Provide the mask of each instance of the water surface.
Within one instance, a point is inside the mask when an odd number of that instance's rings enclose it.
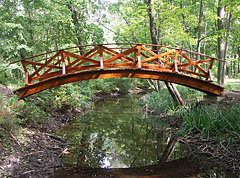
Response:
[[[116,98],[110,98],[98,103],[87,113],[77,116],[76,120],[62,129],[59,134],[63,136],[69,143],[62,158],[65,168],[56,173],[56,177],[62,176],[67,177],[134,177],[154,176],[158,177],[235,177],[221,168],[209,164],[201,158],[197,157],[191,153],[190,149],[185,146],[178,143],[172,132],[174,128],[170,128],[168,124],[156,117],[148,114],[144,112],[142,101],[138,95],[127,95]]]

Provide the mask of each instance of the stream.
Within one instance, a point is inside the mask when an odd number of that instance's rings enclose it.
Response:
[[[175,128],[171,128],[168,124],[155,116],[144,113],[142,95],[134,95],[130,94],[124,96],[109,98],[95,104],[87,113],[77,116],[73,122],[67,125],[57,133],[69,142],[62,156],[61,155],[63,167],[57,170],[52,177],[75,177],[79,178],[84,177],[140,177],[144,178],[171,177],[212,177],[221,178],[236,177],[217,165],[211,164],[207,159],[202,156],[193,154],[190,148],[184,145],[179,143],[177,138],[172,134]]]

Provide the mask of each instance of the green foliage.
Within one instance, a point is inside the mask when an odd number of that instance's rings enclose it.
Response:
[[[167,113],[176,109],[175,104],[168,90],[167,89],[163,89],[159,91],[160,92],[155,91],[149,94],[146,101],[146,104],[149,108],[154,109],[155,112],[158,113]]]
[[[228,78],[226,81],[226,85],[223,87],[225,87],[225,91],[240,91],[240,80],[238,79],[231,79],[231,80],[230,82]]]
[[[133,85],[137,84],[136,80],[127,78],[115,78],[111,79],[105,79],[91,80],[87,82],[90,90],[91,90],[92,94],[102,93],[106,93],[111,94],[109,93],[114,92],[127,93],[132,86]]]
[[[224,139],[229,137],[239,139],[240,137],[240,116],[239,118],[240,112],[240,104],[239,104],[235,106],[229,106],[225,108],[216,106],[216,108],[207,106],[203,106],[194,108],[186,111],[182,113],[182,117],[184,122],[182,127],[184,135],[195,134],[200,134],[204,136],[217,138],[218,140]]]
[[[83,106],[89,106],[89,101],[88,103],[89,97],[85,95],[84,94],[84,89],[80,86],[76,84],[72,83],[70,84],[69,84],[61,86],[44,91],[40,93],[36,96],[39,102],[39,105],[45,110],[49,112],[51,112],[51,110],[60,109],[65,106],[69,106],[72,108],[79,108]]]
[[[164,88],[164,89],[157,91],[155,91],[149,94],[146,101],[147,106],[152,109],[157,113],[166,113],[176,111],[177,108],[175,103],[167,88]],[[203,93],[190,88],[178,85],[177,84],[177,88],[181,96],[186,103],[186,105],[190,105],[202,99],[203,95]]]
[[[18,101],[18,96],[14,97],[10,100],[10,106],[13,112],[14,112],[15,118],[19,119],[20,123],[18,124],[24,124],[22,125],[29,123],[35,123],[42,122],[48,118],[50,116],[42,108],[38,106],[38,102],[30,99],[26,99],[25,101]]]
[[[186,103],[187,104],[189,104],[190,105],[199,101],[202,100],[204,93],[191,88],[179,85],[177,85],[177,88],[181,96]]]
[[[11,102],[10,102],[5,98],[3,98],[0,94],[0,133],[7,130],[8,131],[13,131],[17,129],[19,124],[21,123],[20,119],[17,118],[14,111],[13,112],[12,107]]]

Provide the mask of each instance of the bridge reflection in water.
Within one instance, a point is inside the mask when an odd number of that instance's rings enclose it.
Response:
[[[140,96],[134,95],[129,95],[124,97],[107,99],[95,105],[91,111],[77,117],[75,121],[58,132],[70,143],[67,147],[67,154],[62,156],[63,167],[55,172],[54,178],[65,177],[73,178],[112,177],[116,178],[119,177],[124,178],[128,177],[137,178],[160,178],[165,177],[169,178],[184,177],[205,177],[218,176],[223,178],[228,176],[228,172],[222,171],[219,167],[215,170],[205,162],[199,162],[198,159],[203,159],[193,154],[189,148],[182,145],[178,142],[178,138],[173,134],[177,127],[171,127],[166,123],[160,119],[154,116],[148,115],[143,111]]]
[[[25,72],[25,86],[15,91],[22,98],[50,88],[68,83],[86,80],[104,78],[119,78],[123,77],[153,79],[176,83],[196,89],[211,95],[222,95],[224,88],[213,83],[212,69],[215,61],[223,62],[223,61],[203,54],[176,48],[158,45],[142,44],[101,44],[99,45],[87,45],[79,47],[74,47],[39,55],[18,61],[16,62],[21,62]],[[153,46],[157,46],[160,50],[149,50]],[[82,50],[75,50],[79,48]],[[196,59],[200,56],[198,60]]]

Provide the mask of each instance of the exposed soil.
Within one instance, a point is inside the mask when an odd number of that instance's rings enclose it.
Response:
[[[0,85],[0,95],[3,97],[9,97],[13,94],[12,90],[1,84]]]
[[[59,137],[55,135],[55,131],[63,126],[63,122],[62,118],[56,118],[48,120],[40,129],[36,128],[37,126],[22,129],[18,136],[15,136],[10,133],[5,134],[10,134],[8,140],[0,140],[0,156],[1,158],[0,163],[1,167],[0,173],[0,177],[29,177],[37,178],[48,177],[53,173],[55,167],[60,166],[60,157],[63,151],[66,144],[64,140]]]
[[[10,131],[0,127],[1,131],[0,140],[0,177],[29,178],[44,178],[48,177],[53,173],[55,169],[61,165],[60,158],[64,151],[65,146],[67,143],[60,137],[56,135],[56,131],[64,126],[67,122],[73,118],[77,111],[73,110],[68,106],[63,106],[62,108],[53,112],[54,118],[49,119],[43,123],[30,123],[27,125],[22,126],[22,129],[18,129],[18,131]],[[4,97],[11,97],[12,91],[6,87],[0,84],[0,94]],[[34,98],[32,98],[32,99],[34,103]]]
[[[212,162],[220,165],[228,170],[229,170],[238,176],[240,176],[240,150],[239,152],[240,145],[240,141],[234,143],[230,143],[226,141],[224,142],[218,142],[214,140],[202,138],[201,136],[196,136],[192,137],[188,137],[179,141],[185,145],[189,145],[192,150],[193,153],[198,154],[205,155],[208,160]]]

